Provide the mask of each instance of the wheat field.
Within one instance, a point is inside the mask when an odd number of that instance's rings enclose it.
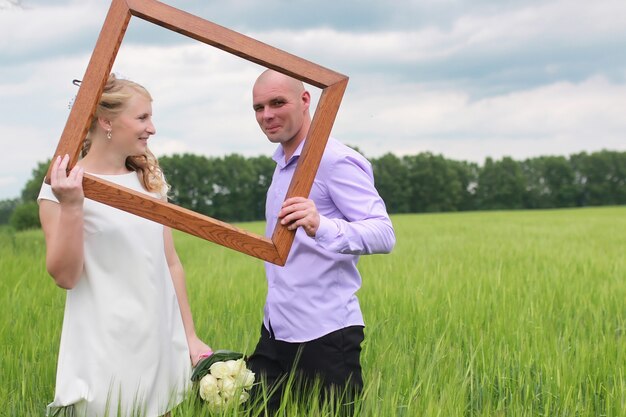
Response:
[[[626,206],[564,210],[480,212],[392,216],[398,242],[393,254],[362,257],[359,266],[364,280],[359,295],[366,322],[362,359],[366,390],[355,411],[358,416],[626,416]],[[54,381],[65,294],[46,273],[44,263],[45,250],[42,233],[37,230],[16,233],[6,227],[0,230],[0,307],[0,416],[43,416],[54,394]],[[257,340],[266,289],[262,262],[182,233],[175,232],[176,247],[186,270],[189,295],[198,334],[214,347],[251,353]],[[321,406],[311,398],[285,399],[281,413],[286,416],[335,415],[332,407]],[[172,412],[172,417],[211,415],[191,391],[186,401]],[[250,404],[246,409],[228,409],[221,415],[263,416],[263,408]],[[259,233],[263,223],[247,223],[240,227]]]

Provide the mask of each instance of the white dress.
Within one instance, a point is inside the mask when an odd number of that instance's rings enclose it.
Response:
[[[160,416],[181,402],[190,380],[191,364],[179,306],[164,251],[163,225],[89,199],[84,199],[84,269],[78,284],[67,293],[57,370],[55,399],[48,407],[48,416],[101,417],[108,411],[108,417],[144,416],[149,417]],[[104,179],[146,193],[135,172],[121,175],[97,175]],[[49,185],[44,183],[38,199],[56,200]]]

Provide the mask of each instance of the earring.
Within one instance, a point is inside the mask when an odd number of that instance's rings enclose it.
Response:
[[[111,140],[112,138],[112,132],[110,128],[108,131],[107,129],[107,134],[106,136],[108,140]]]

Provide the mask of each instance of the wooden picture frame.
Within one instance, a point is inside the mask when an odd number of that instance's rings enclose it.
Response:
[[[109,75],[130,20],[134,16],[222,50],[247,60],[275,70],[322,89],[309,132],[294,175],[286,196],[308,196],[348,81],[348,77],[196,16],[154,0],[112,0],[110,7],[58,145],[54,155],[70,155],[69,171],[76,163],[92,117]],[[271,239],[238,228],[229,224],[115,184],[89,174],[85,174],[83,184],[85,197],[143,217],[260,259],[279,265],[285,265],[296,231],[290,231],[278,222]]]

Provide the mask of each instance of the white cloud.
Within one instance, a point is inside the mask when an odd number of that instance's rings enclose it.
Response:
[[[194,153],[194,150],[190,148],[188,144],[182,141],[174,139],[164,138],[159,136],[158,139],[152,137],[150,141],[150,149],[156,156],[158,158],[165,155],[170,155],[188,153]]]
[[[336,126],[336,135],[345,135],[348,142],[359,146],[371,157],[389,151],[398,154],[412,154],[424,151],[440,153],[452,158],[482,161],[487,154],[493,156],[512,155],[519,158],[547,154],[568,154],[586,150],[590,151],[604,148],[626,150],[623,134],[626,130],[626,120],[621,115],[626,107],[626,85],[611,83],[602,77],[592,77],[579,84],[558,83],[529,90],[473,101],[463,91],[447,90],[431,90],[417,84],[392,87],[379,85],[370,91],[362,91],[349,96],[342,106],[341,117]]]
[[[449,26],[432,25],[410,30],[384,30],[373,32],[349,32],[327,27],[299,30],[281,30],[251,33],[252,36],[272,45],[276,45],[290,52],[296,51],[301,55],[333,63],[342,62],[340,66],[352,68],[369,63],[376,64],[380,61],[390,63],[415,63],[445,58],[474,51],[486,55],[517,48],[525,49],[534,46],[548,47],[550,42],[581,42],[585,44],[602,39],[613,39],[618,36],[626,39],[626,2],[619,0],[609,0],[597,2],[575,2],[565,0],[553,2],[538,3],[511,10],[496,10],[492,13],[459,15]]]
[[[421,23],[403,31],[391,25],[372,31],[350,31],[347,24],[340,27],[309,22],[302,30],[275,29],[262,31],[249,24],[248,36],[351,76],[332,134],[374,157],[390,151],[399,155],[430,151],[455,159],[481,161],[487,156],[511,155],[515,158],[607,149],[625,150],[626,69],[622,55],[612,53],[617,43],[626,40],[626,4],[623,0],[583,1],[561,0],[550,1],[465,4],[462,0],[447,2],[448,19],[429,20],[421,16]],[[68,2],[40,3],[26,10],[0,10],[0,59],[0,146],[3,150],[0,174],[0,199],[16,196],[37,163],[51,157],[69,113],[66,105],[78,90],[70,80],[82,77],[110,2],[77,0]],[[136,44],[138,36],[130,36],[122,45],[114,69],[151,90],[157,132],[150,145],[157,155],[187,152],[218,156],[235,152],[245,155],[271,154],[274,148],[260,132],[251,110],[251,84],[263,68],[193,40],[150,39],[151,45]],[[526,65],[539,69],[546,77],[529,82]],[[202,7],[197,2],[165,1],[177,7]],[[507,88],[485,91],[500,80],[495,75],[506,78]],[[573,59],[582,66],[554,56],[567,53],[574,50]],[[584,52],[592,50],[605,60],[598,64]],[[129,32],[142,29],[131,22]],[[581,44],[589,49],[575,49]]]
[[[17,183],[17,178],[16,178],[13,176],[8,176],[6,177],[0,177],[0,188],[10,186],[16,185]]]
[[[0,125],[0,141],[1,157],[2,163],[0,167],[0,199],[17,197],[26,182],[30,178],[32,171],[36,166],[37,162],[43,162],[53,154],[55,142],[47,142],[44,129],[26,126],[21,126]]]
[[[15,8],[0,13],[0,25],[3,29],[3,36],[0,36],[0,50],[4,54],[17,54],[22,55],[30,51],[44,51],[48,48],[59,48],[65,43],[73,43],[85,36],[85,32],[92,32],[94,43],[106,13],[105,2],[76,2],[70,5],[64,4],[38,5],[34,7]]]
[[[210,155],[222,155],[235,152],[247,155],[256,155],[263,152],[263,142],[260,138],[261,133],[254,118],[251,106],[251,90],[254,80],[263,68],[239,58],[234,57],[203,44],[192,43],[181,46],[157,47],[146,47],[131,45],[123,47],[114,66],[115,70],[146,86],[154,97],[153,110],[157,134],[152,140],[152,148],[169,148]],[[161,140],[171,144],[167,146],[160,144]]]
[[[623,24],[626,13],[626,3],[620,0],[606,0],[594,2],[582,1],[561,0],[526,4],[522,2],[520,8],[505,10],[494,9],[492,13],[462,15],[455,21],[448,35],[460,45],[479,46],[500,49],[533,41],[540,41],[544,44],[557,39],[573,42],[577,39],[583,41],[619,34],[626,35],[626,29]]]

